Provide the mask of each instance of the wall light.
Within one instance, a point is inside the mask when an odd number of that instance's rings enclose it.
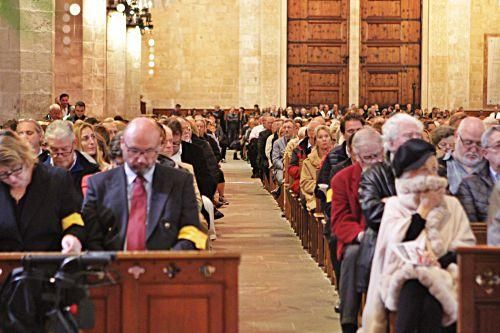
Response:
[[[74,16],[76,16],[80,14],[81,10],[80,4],[74,3],[70,5],[69,10],[70,14]]]
[[[148,40],[148,45],[150,46],[154,46],[155,44],[155,40],[151,38],[151,39]]]
[[[148,72],[149,75],[153,75],[154,74],[154,70],[152,69],[151,68]]]
[[[125,10],[126,9],[124,4],[123,3],[119,3],[116,7],[116,10],[121,13],[123,13]]]
[[[155,62],[153,61],[151,61],[148,63],[149,67],[154,67],[155,66]]]

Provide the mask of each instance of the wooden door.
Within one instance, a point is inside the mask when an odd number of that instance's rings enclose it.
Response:
[[[421,82],[421,1],[415,0],[361,0],[361,34],[360,57],[360,105],[376,103],[383,106],[408,103],[420,105],[421,94],[420,90]]]
[[[294,106],[312,106],[320,104],[334,104],[347,105],[348,97],[348,0],[288,0],[287,63],[287,104]]]

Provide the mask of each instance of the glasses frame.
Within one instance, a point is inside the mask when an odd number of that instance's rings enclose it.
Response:
[[[129,147],[127,143],[123,140],[124,145],[127,150],[127,153],[133,158],[137,158],[141,156],[142,155],[147,158],[151,158],[154,154],[158,154],[160,149],[156,148],[149,148],[145,150],[141,150],[137,148],[133,147]]]
[[[470,149],[474,147],[478,148],[476,149],[483,149],[481,141],[466,140],[464,141],[464,140],[461,136],[461,135],[457,133],[457,134],[459,138],[462,143],[462,144],[465,148]],[[466,143],[465,141],[466,141],[468,142]]]
[[[25,166],[21,165],[20,166],[10,170],[1,174],[0,175],[0,180],[6,180],[11,176],[13,175],[17,177],[17,175],[18,177],[23,170]]]

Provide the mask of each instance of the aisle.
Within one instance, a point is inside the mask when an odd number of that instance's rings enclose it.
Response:
[[[263,189],[259,180],[250,178],[251,170],[246,162],[229,160],[223,165],[226,181],[226,197],[231,203],[222,210],[226,217],[216,222],[218,238],[212,248],[217,251],[236,251],[242,253],[242,258],[239,271],[239,281],[240,333],[290,333],[294,332],[307,333],[329,333],[340,332],[339,316],[333,311],[336,298],[333,288],[324,274],[307,252],[302,249],[300,242],[286,220],[281,217],[281,211],[271,196]]]

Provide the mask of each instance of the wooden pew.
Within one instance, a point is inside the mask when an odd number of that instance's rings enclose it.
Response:
[[[458,324],[457,327],[459,333],[467,333],[471,332],[490,333],[499,332],[500,304],[500,247],[490,247],[484,246],[465,247],[457,249],[458,256],[459,276],[459,286],[458,290],[459,304]]]
[[[476,238],[477,244],[478,245],[483,245],[487,244],[487,224],[484,222],[472,222],[471,224],[471,228]]]
[[[108,333],[141,333],[216,332],[231,333],[238,332],[238,266],[241,255],[232,253],[184,252],[153,251],[143,252],[117,253],[117,260],[111,264],[110,271],[118,277],[118,284],[91,289],[91,296],[94,301],[96,325],[94,329],[83,332]],[[20,266],[20,260],[26,253],[2,253],[0,257],[0,284],[4,281],[13,268]]]

